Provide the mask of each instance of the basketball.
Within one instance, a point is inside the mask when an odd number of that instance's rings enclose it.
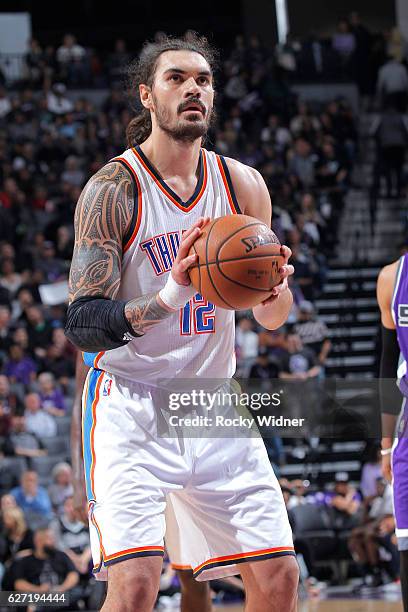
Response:
[[[269,297],[272,290],[281,280],[279,270],[283,263],[280,243],[277,237],[269,227],[255,218],[245,215],[230,215],[217,218],[207,225],[192,247],[198,256],[197,263],[192,266],[189,271],[192,284],[205,299],[217,306],[231,310],[250,309]]]

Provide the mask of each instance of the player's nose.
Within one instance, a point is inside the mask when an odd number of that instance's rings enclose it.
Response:
[[[185,87],[184,96],[187,97],[193,96],[198,97],[200,97],[201,93],[200,88],[196,81],[193,77],[190,77],[185,83]]]

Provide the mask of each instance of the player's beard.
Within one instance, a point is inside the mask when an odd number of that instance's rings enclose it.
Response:
[[[155,105],[155,115],[158,126],[162,130],[174,140],[181,142],[193,142],[199,138],[203,138],[207,133],[215,118],[215,112],[213,108],[207,110],[205,116],[192,113],[188,117],[188,113],[181,114],[183,105],[180,105],[177,110],[177,119],[172,121],[169,111],[165,106],[160,104],[155,96],[152,97]],[[191,98],[189,101],[190,104],[198,102],[196,98]],[[188,105],[185,101],[184,105]]]

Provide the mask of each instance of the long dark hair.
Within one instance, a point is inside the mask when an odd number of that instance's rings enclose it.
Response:
[[[163,34],[158,42],[149,42],[145,43],[139,57],[130,64],[127,71],[127,86],[133,101],[138,94],[138,89],[140,84],[145,84],[152,88],[158,59],[163,52],[174,50],[183,50],[192,51],[200,54],[205,58],[214,73],[215,67],[217,52],[209,43],[207,39],[189,30],[183,38],[175,38]],[[138,115],[133,118],[129,123],[126,129],[127,147],[133,147],[145,141],[151,133],[152,127],[150,111],[146,108],[142,108]]]

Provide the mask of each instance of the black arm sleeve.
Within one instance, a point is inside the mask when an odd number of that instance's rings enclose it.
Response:
[[[397,373],[400,350],[398,343],[396,330],[387,328],[382,325],[382,349],[380,367],[380,391],[381,413],[397,415],[400,413],[402,396],[396,384]]]
[[[71,303],[68,308],[65,334],[71,342],[83,351],[92,352],[98,352],[113,349],[126,345],[132,338],[137,336],[127,319],[124,312],[126,301],[111,300],[106,298],[88,296],[84,296]]]

